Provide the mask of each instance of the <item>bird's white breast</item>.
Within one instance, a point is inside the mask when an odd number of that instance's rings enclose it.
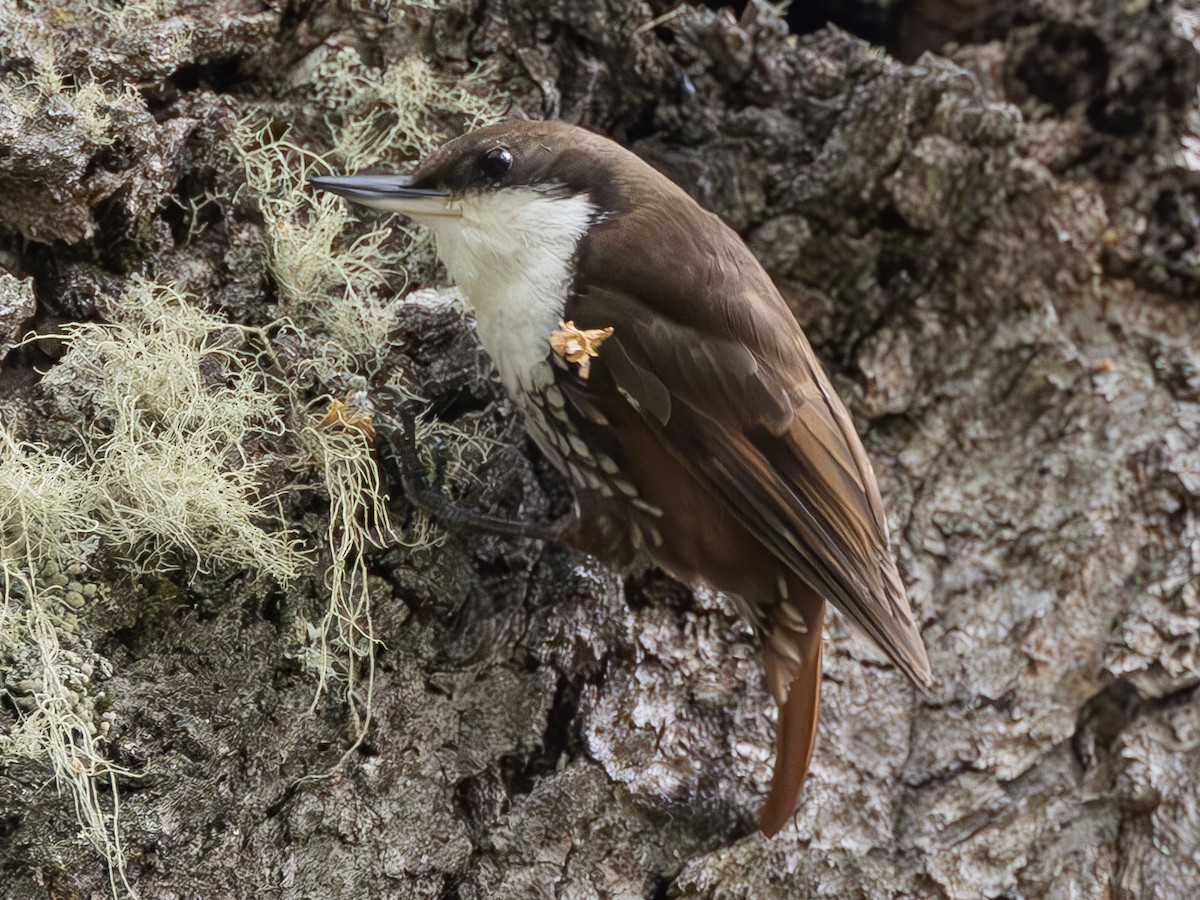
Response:
[[[484,347],[496,365],[507,393],[519,402],[526,393],[542,388],[551,377],[548,361],[550,334],[558,328],[573,273],[572,265],[578,243],[593,222],[598,210],[586,195],[566,196],[530,188],[507,188],[469,196],[459,201],[462,216],[426,222],[435,232],[438,253],[452,280],[458,284],[476,313],[478,334]]]

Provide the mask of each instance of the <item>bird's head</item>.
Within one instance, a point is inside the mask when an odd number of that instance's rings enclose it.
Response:
[[[311,177],[310,184],[371,208],[398,213],[436,230],[456,219],[486,219],[500,215],[502,223],[519,229],[522,223],[521,207],[531,203],[545,213],[545,201],[587,201],[597,212],[614,213],[624,206],[620,169],[633,157],[609,139],[583,129],[562,123],[513,120],[476,131],[448,142],[420,165],[413,175],[360,175]]]
[[[639,192],[634,182],[645,180],[649,167],[608,138],[565,123],[511,120],[464,135],[447,143],[421,164],[413,175],[354,175],[310,178],[311,185],[372,208],[401,214],[433,231],[439,254],[451,275],[477,307],[506,275],[534,283],[534,290],[561,295],[579,242],[598,221],[613,222],[632,207]]]

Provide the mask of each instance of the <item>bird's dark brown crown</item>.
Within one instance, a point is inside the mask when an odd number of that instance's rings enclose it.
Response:
[[[621,212],[629,204],[621,188],[620,171],[632,157],[610,139],[578,127],[559,122],[510,120],[463,136],[447,143],[420,165],[413,177],[412,187],[441,190],[460,195],[509,187],[529,187],[573,195],[586,194],[605,212]]]

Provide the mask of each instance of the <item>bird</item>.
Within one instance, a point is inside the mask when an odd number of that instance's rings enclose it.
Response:
[[[535,444],[572,485],[575,521],[565,542],[624,570],[653,565],[692,587],[703,585],[727,594],[761,641],[767,685],[779,708],[772,781],[757,824],[768,838],[781,830],[796,810],[817,738],[825,603],[831,603],[882,649],[898,669],[920,688],[932,683],[927,653],[891,552],[883,504],[872,467],[852,420],[786,302],[740,236],[662,173],[609,137],[559,121],[508,120],[455,137],[420,163],[413,175],[357,174],[311,177],[312,186],[374,209],[398,213],[431,230],[444,269],[475,312],[477,335]]]

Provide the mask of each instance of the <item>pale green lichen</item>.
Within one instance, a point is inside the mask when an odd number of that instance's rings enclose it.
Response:
[[[368,549],[399,546],[425,550],[440,545],[446,536],[427,516],[418,512],[404,533],[393,524],[371,445],[359,429],[320,426],[314,417],[313,424],[302,432],[305,464],[321,469],[330,504],[327,532],[323,543],[328,559],[324,582],[329,596],[324,615],[320,622],[296,621],[298,658],[318,678],[313,707],[332,683],[340,683],[354,719],[355,744],[345,752],[350,753],[365,737],[370,724],[374,683],[374,662],[377,640],[372,615],[372,581],[367,568]],[[427,450],[436,443],[452,448],[445,462],[446,479],[459,484],[485,459],[494,441],[432,419],[417,419],[415,441],[425,452],[424,464],[433,466]]]
[[[91,679],[98,660],[79,636],[73,614],[63,615],[62,606],[96,591],[69,576],[81,577],[84,569],[78,561],[92,555],[101,523],[95,512],[98,489],[85,468],[40,446],[18,443],[0,426],[0,582],[4,588],[0,610],[0,687],[12,697],[21,713],[13,729],[0,736],[0,760],[26,757],[44,761],[50,768],[54,785],[71,796],[83,836],[107,859],[114,894],[118,881],[128,889],[118,825],[119,807],[115,779],[125,772],[107,760],[98,742],[105,726],[98,714]],[[101,802],[99,785],[111,794],[111,803]],[[64,564],[74,567],[64,574]]]
[[[332,195],[315,192],[306,186],[307,178],[327,171],[319,157],[285,137],[275,138],[270,122],[256,113],[241,121],[236,131],[236,154],[244,167],[247,182],[265,219],[270,269],[284,301],[284,310],[301,325],[316,329],[328,338],[318,365],[318,375],[327,379],[340,369],[361,367],[374,372],[386,353],[389,327],[394,320],[393,308],[408,279],[400,264],[405,251],[391,231],[379,229],[354,237],[347,236],[352,215],[344,202]]]
[[[0,649],[4,686],[22,713],[14,730],[0,738],[0,758],[31,757],[49,764],[55,784],[71,793],[83,834],[109,863],[113,886],[125,882],[116,777],[126,773],[107,762],[99,743],[107,725],[91,681],[96,667],[104,665],[81,635],[80,621],[100,593],[86,566],[100,552],[130,561],[142,572],[183,565],[198,571],[234,564],[283,582],[295,578],[307,563],[294,535],[278,522],[275,499],[261,490],[260,477],[265,461],[248,447],[249,441],[280,434],[284,426],[278,391],[258,373],[254,355],[238,345],[249,335],[194,307],[170,287],[136,281],[113,303],[111,325],[81,324],[66,328],[70,350],[43,380],[64,413],[84,424],[77,454],[18,442],[0,428],[0,576],[4,591],[0,614]]]
[[[331,47],[298,90],[324,110],[319,139],[329,148],[320,155],[306,148],[293,128],[279,129],[264,110],[253,112],[238,122],[231,151],[265,220],[270,269],[283,301],[281,309],[310,335],[322,337],[321,353],[306,364],[323,384],[343,383],[350,371],[378,375],[388,355],[391,328],[402,311],[402,294],[415,272],[426,276],[433,268],[426,245],[399,220],[364,231],[354,209],[339,197],[311,190],[306,183],[312,175],[355,171],[399,163],[425,154],[457,131],[499,120],[502,106],[484,71],[460,79],[439,73],[417,58],[400,59],[383,71],[366,66],[352,47]],[[371,584],[366,572],[365,553],[385,536],[390,544],[433,547],[442,535],[424,516],[417,515],[408,535],[397,535],[382,503],[377,467],[366,442],[354,431],[312,428],[303,432],[308,464],[321,470],[330,501],[329,531],[326,537],[328,606],[320,622],[297,622],[302,661],[319,680],[314,703],[333,681],[340,682],[355,719],[356,739],[362,740],[370,721],[375,635],[371,617]],[[449,426],[420,423],[418,441],[439,430],[453,449],[449,479],[460,475],[462,454],[482,443]]]
[[[420,514],[405,533],[391,523],[377,464],[363,432],[350,428],[322,428],[320,411],[305,408],[261,329],[236,326],[198,308],[175,288],[134,279],[107,307],[108,324],[88,323],[66,326],[67,352],[42,380],[58,414],[80,424],[80,440],[70,453],[17,442],[0,429],[0,570],[5,594],[0,610],[0,658],[4,663],[3,685],[22,714],[17,728],[0,741],[0,758],[32,757],[45,761],[74,801],[84,835],[110,863],[114,885],[124,881],[124,862],[117,826],[119,770],[106,762],[101,744],[111,713],[99,711],[92,674],[105,665],[81,635],[81,625],[101,593],[87,566],[99,556],[142,573],[184,568],[196,573],[234,566],[285,585],[305,573],[318,555],[325,561],[326,609],[318,622],[305,622],[300,655],[317,678],[316,698],[336,682],[353,713],[355,739],[361,742],[370,724],[376,644],[366,555],[373,546],[435,546],[443,536]],[[271,464],[289,471],[318,471],[330,502],[327,530],[307,551],[281,521],[280,496],[262,488]],[[420,422],[416,440],[426,446],[436,438],[449,448],[447,478],[454,483],[481,461],[492,443],[442,423]]]
[[[353,47],[332,48],[301,88],[325,110],[318,137],[328,148],[320,155],[306,148],[289,127],[280,129],[265,111],[255,111],[238,122],[231,151],[244,168],[247,183],[266,221],[271,272],[285,302],[286,314],[326,335],[328,342],[317,374],[327,381],[342,367],[376,373],[386,353],[389,329],[396,316],[400,297],[414,274],[427,275],[433,267],[425,244],[400,220],[390,220],[385,227],[363,230],[353,209],[341,199],[306,187],[310,176],[400,164],[423,156],[455,133],[500,120],[504,109],[492,85],[492,72],[480,70],[461,78],[439,73],[417,57],[400,59],[383,71],[364,65]]]
[[[96,78],[91,72],[65,73],[59,63],[59,38],[54,30],[39,22],[28,35],[30,62],[26,67],[5,72],[0,78],[0,101],[25,119],[46,118],[71,126],[95,144],[102,146],[112,143],[118,136],[114,123],[115,113],[143,112],[145,105],[134,83],[114,84]]]
[[[402,309],[402,294],[415,274],[428,277],[433,265],[427,246],[398,219],[364,231],[354,209],[339,197],[311,190],[306,183],[310,176],[400,164],[426,154],[454,133],[500,120],[503,106],[487,70],[459,77],[437,72],[417,57],[398,60],[382,71],[365,65],[352,46],[330,46],[295,89],[324,111],[317,139],[328,148],[320,155],[307,148],[293,126],[279,128],[264,109],[250,113],[237,124],[231,151],[265,220],[270,270],[283,301],[280,309],[310,335],[322,337],[321,353],[305,364],[322,384],[344,383],[350,371],[379,376],[388,354],[391,329]],[[320,469],[330,501],[329,526],[324,545],[329,561],[325,579],[329,602],[320,622],[297,621],[299,656],[318,680],[314,704],[332,682],[340,682],[354,718],[356,741],[362,740],[370,723],[376,637],[371,617],[371,580],[367,577],[366,552],[381,541],[413,547],[433,547],[442,535],[425,516],[416,515],[408,534],[399,536],[387,516],[377,466],[362,435],[352,430],[312,427],[302,432],[307,465]],[[487,443],[444,424],[420,422],[418,443],[439,432],[452,449],[447,478],[462,477],[464,454],[483,458]]]
[[[79,443],[68,450],[21,443],[0,425],[0,682],[19,712],[17,726],[0,739],[0,760],[31,757],[48,765],[54,784],[71,795],[83,835],[107,860],[113,892],[129,891],[119,827],[118,777],[136,777],[107,762],[102,741],[115,714],[99,685],[107,665],[88,643],[89,618],[109,592],[95,565],[158,573],[178,568],[194,574],[232,567],[284,584],[307,574],[318,557],[325,563],[326,606],[315,622],[304,619],[300,654],[317,679],[317,697],[336,682],[353,713],[355,738],[362,740],[370,723],[376,643],[367,555],[374,546],[436,546],[443,534],[418,513],[404,532],[392,525],[371,446],[355,431],[317,428],[321,411],[305,407],[295,386],[306,373],[328,386],[367,375],[383,381],[390,332],[412,271],[431,272],[429,249],[397,223],[366,231],[344,200],[307,189],[309,175],[404,164],[458,132],[500,119],[501,105],[485,69],[462,77],[438,73],[418,59],[402,59],[382,71],[364,66],[352,50],[328,55],[314,82],[299,87],[325,113],[302,135],[275,128],[268,108],[249,111],[233,131],[230,152],[264,218],[271,272],[282,299],[280,328],[294,328],[305,345],[321,348],[303,361],[275,359],[266,330],[231,325],[170,286],[134,279],[101,309],[107,322],[66,325],[67,352],[42,380],[55,414],[79,426]],[[0,78],[0,101],[19,115],[40,116],[51,107],[96,145],[111,142],[121,109],[145,106],[133,84],[108,84],[84,72],[66,78],[60,70],[54,27],[41,27],[31,63]],[[270,468],[319,472],[330,501],[328,528],[305,548],[284,524],[279,493],[264,488]],[[423,446],[436,434],[448,449],[447,482],[453,485],[484,458],[492,442],[442,423],[421,421],[417,438]],[[104,7],[118,36],[164,15],[165,0]],[[198,206],[235,199],[214,191],[193,202],[189,237],[201,231]]]
[[[481,67],[460,75],[436,70],[418,56],[400,58],[381,70],[364,64],[354,47],[342,46],[332,49],[311,73],[309,95],[327,110],[326,122],[332,133],[330,161],[349,164],[422,159],[451,137],[498,122],[505,114],[507,101],[496,89],[497,75],[492,67]],[[342,148],[358,151],[347,156]]]
[[[243,566],[284,582],[296,576],[304,561],[294,536],[281,526],[266,527],[278,498],[261,494],[261,474],[269,459],[248,449],[248,443],[280,436],[285,426],[278,386],[266,382],[245,345],[249,330],[234,327],[186,302],[181,294],[168,286],[136,281],[114,302],[113,324],[75,324],[66,329],[72,349],[43,381],[56,396],[91,409],[83,443],[86,464],[97,489],[97,505],[107,539],[126,549],[147,569],[161,567],[163,554],[183,551],[186,559],[202,570],[221,565]]]

